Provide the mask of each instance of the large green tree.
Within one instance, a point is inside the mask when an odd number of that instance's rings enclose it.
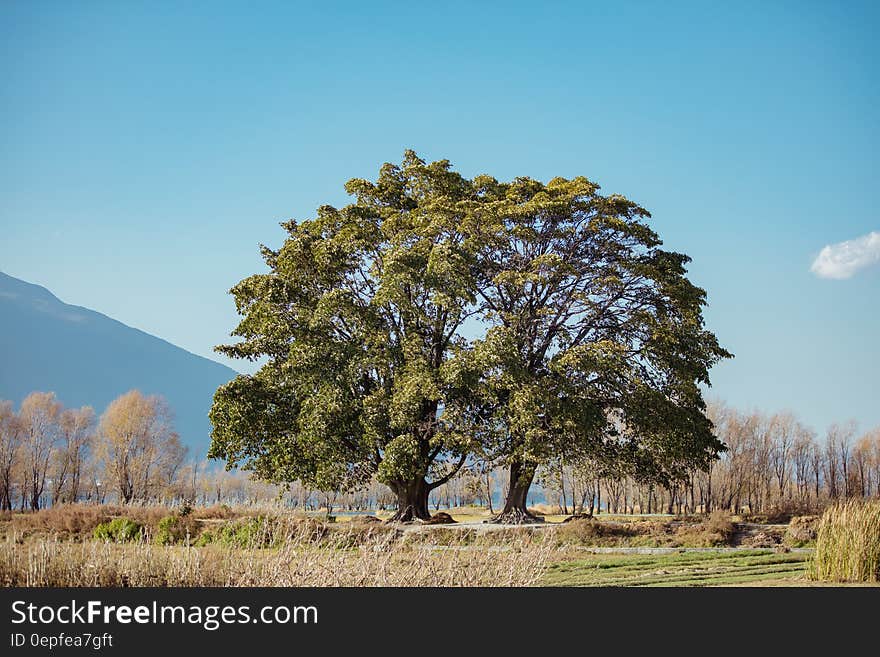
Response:
[[[466,366],[461,363],[469,353],[458,329],[474,311],[475,242],[461,229],[475,197],[472,184],[451,170],[447,161],[427,164],[409,151],[401,165],[383,165],[377,181],[349,180],[345,189],[357,199],[345,208],[320,207],[316,219],[283,223],[290,236],[278,251],[262,247],[269,272],[248,277],[231,290],[243,319],[233,334],[243,340],[217,349],[232,357],[267,360],[254,376],[240,376],[217,391],[211,413],[213,428],[210,456],[226,459],[229,465],[240,464],[273,481],[300,480],[323,489],[356,485],[375,475],[398,495],[397,519],[429,518],[428,493],[454,475],[472,448],[474,432],[469,426]]]
[[[537,467],[554,459],[589,457],[628,465],[637,476],[665,479],[675,475],[679,465],[706,465],[722,448],[705,416],[699,384],[709,384],[709,368],[720,359],[730,356],[703,325],[704,291],[693,285],[686,276],[687,256],[663,250],[658,236],[645,224],[648,212],[622,196],[600,196],[597,185],[584,178],[554,179],[546,185],[526,177],[507,184],[485,176],[474,180],[482,200],[476,291],[488,332],[475,343],[475,366],[482,370],[482,401],[491,414],[494,431],[483,449],[509,466],[511,483],[499,521],[519,522],[532,519],[525,504]]]
[[[728,355],[703,327],[701,309],[706,295],[685,278],[686,256],[661,250],[659,239],[644,222],[647,212],[620,196],[599,196],[597,186],[585,179],[500,183],[487,175],[465,180],[444,161],[427,164],[409,151],[400,165],[384,164],[376,181],[351,180],[345,188],[356,200],[345,208],[321,207],[314,219],[283,223],[290,236],[279,250],[262,247],[268,271],[243,280],[231,290],[243,319],[233,334],[242,341],[217,348],[229,356],[266,361],[254,376],[240,376],[217,391],[211,413],[213,425],[211,456],[251,469],[263,478],[284,483],[299,479],[318,488],[354,487],[373,475],[393,489],[400,501],[396,519],[428,518],[428,493],[454,475],[472,452],[504,461],[511,469],[511,484],[501,521],[528,520],[525,500],[537,466],[556,459],[635,454],[633,462],[659,470],[680,460],[707,461],[721,448],[704,416],[699,388],[714,361]]]

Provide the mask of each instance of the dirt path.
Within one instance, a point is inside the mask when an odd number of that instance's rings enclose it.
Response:
[[[776,551],[772,548],[736,547],[627,547],[623,546],[613,547],[570,546],[563,548],[567,551],[576,551],[591,554],[651,555],[660,555],[686,553],[772,553]],[[432,551],[463,551],[474,550],[490,552],[504,552],[514,548],[508,545],[453,545],[419,544],[416,548],[421,550]],[[805,554],[814,552],[814,548],[789,548],[788,552]]]
[[[570,549],[595,554],[637,554],[654,555],[685,553],[730,553],[754,551],[771,551],[781,546],[787,525],[783,524],[773,525],[741,522],[737,523],[731,546],[709,547],[632,547],[566,546]],[[515,529],[548,530],[563,524],[556,522],[533,523],[518,525],[503,525],[480,521],[467,521],[454,523],[434,525],[425,523],[398,524],[398,528],[405,533],[418,533],[425,534],[440,528],[452,531],[472,531],[483,534]],[[459,545],[446,545],[431,543],[424,543],[418,548],[428,550],[484,550],[488,551],[509,550],[510,546],[501,545],[489,546]],[[814,548],[788,548],[792,553],[811,553]]]
[[[400,523],[395,526],[406,533],[417,532],[425,533],[439,528],[453,530],[474,530],[481,533],[486,533],[494,531],[501,531],[511,529],[543,529],[549,527],[558,526],[563,523],[533,523],[514,525],[510,525],[498,524],[480,521],[467,521],[447,524],[409,523]]]

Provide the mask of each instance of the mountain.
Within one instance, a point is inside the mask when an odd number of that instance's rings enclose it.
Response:
[[[207,416],[216,387],[236,377],[236,371],[221,364],[193,354],[168,342],[89,309],[64,303],[43,287],[17,279],[0,272],[0,399],[12,400],[17,404],[32,391],[53,391],[66,407],[92,406],[98,416],[114,398],[131,389],[137,389],[146,394],[160,394],[166,399],[174,414],[176,427],[191,456],[204,457],[209,446],[210,423]]]

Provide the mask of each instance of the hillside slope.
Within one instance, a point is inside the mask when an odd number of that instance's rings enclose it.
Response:
[[[95,311],[64,303],[43,287],[22,281],[0,272],[0,399],[12,399],[17,405],[31,390],[54,391],[66,407],[91,405],[99,415],[111,400],[130,389],[138,389],[147,394],[159,394],[165,397],[174,413],[176,427],[192,456],[203,457],[208,450],[210,425],[207,415],[215,389],[237,375],[234,370],[211,360],[192,354],[166,341],[124,324]]]

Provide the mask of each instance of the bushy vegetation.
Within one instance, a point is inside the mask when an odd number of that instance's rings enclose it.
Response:
[[[103,541],[111,541],[119,543],[126,543],[141,540],[144,536],[144,529],[142,525],[128,518],[120,517],[108,522],[101,523],[94,528],[93,535],[95,539]]]
[[[601,545],[618,544],[627,539],[642,535],[641,530],[634,525],[637,523],[607,523],[589,519],[579,519],[566,523],[555,529],[553,537],[559,545],[569,544],[584,545]]]
[[[733,539],[735,531],[735,526],[728,513],[721,511],[717,511],[712,513],[709,517],[699,524],[693,534],[696,538],[697,546],[708,547],[712,547],[730,545]]]
[[[815,553],[811,564],[810,573],[813,578],[823,581],[852,582],[880,582],[880,501],[865,502],[853,500],[831,507],[825,511],[818,524]]]
[[[263,548],[278,544],[284,537],[281,525],[277,520],[266,516],[256,516],[258,517],[240,519],[220,526],[216,533],[216,541],[226,546],[236,548]]]
[[[189,543],[196,539],[200,531],[200,524],[189,514],[178,513],[166,516],[159,521],[154,538],[154,542],[158,545],[170,545],[182,543]]]

